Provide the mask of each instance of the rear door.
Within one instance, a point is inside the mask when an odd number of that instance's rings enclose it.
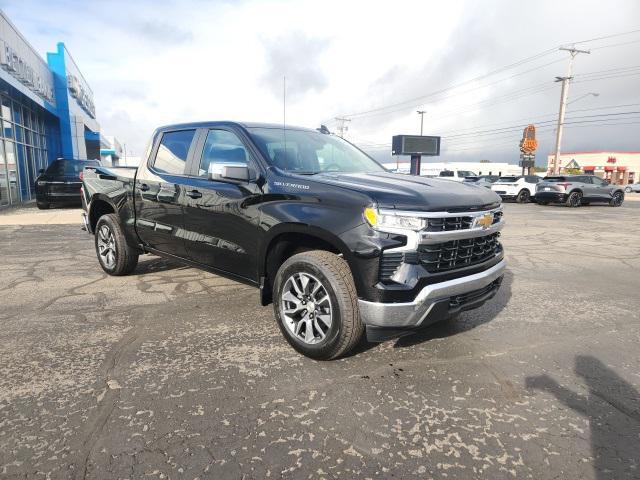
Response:
[[[185,192],[188,188],[188,178],[185,173],[187,162],[195,150],[194,141],[196,129],[181,129],[162,133],[149,158],[146,167],[140,166],[135,182],[136,207],[136,228],[141,241],[147,246],[163,252],[183,257],[187,257],[184,239],[184,214]]]
[[[192,260],[229,273],[256,281],[257,269],[258,230],[259,212],[256,201],[262,192],[254,180],[247,182],[237,182],[209,180],[208,171],[210,164],[243,164],[249,167],[254,179],[259,169],[259,165],[255,162],[251,147],[241,136],[240,132],[229,129],[216,127],[202,131],[201,138],[191,171],[190,188],[185,206],[186,244],[189,256]]]
[[[601,201],[607,201],[611,199],[611,194],[612,190],[607,182],[600,178],[596,176],[591,177],[594,187],[594,199]]]

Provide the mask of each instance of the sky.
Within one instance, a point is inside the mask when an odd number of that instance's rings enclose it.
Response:
[[[569,54],[557,48],[566,44],[592,52],[575,56],[562,151],[640,151],[640,4],[637,0],[516,2],[503,0],[430,2],[424,1],[207,1],[203,0],[151,1],[0,0],[0,7],[43,57],[63,40],[92,89],[102,134],[116,136],[132,155],[139,155],[153,130],[160,125],[201,120],[283,121],[283,86],[286,77],[286,124],[316,128],[325,123],[334,132],[339,124],[335,117],[349,117],[347,138],[382,161],[394,161],[389,148],[394,134],[420,134],[420,117],[415,111],[424,109],[424,134],[443,136],[440,161],[518,161],[522,129],[528,122],[538,126],[539,144],[537,164],[546,164],[546,156],[555,149],[555,130],[561,87],[553,78],[567,74]]]

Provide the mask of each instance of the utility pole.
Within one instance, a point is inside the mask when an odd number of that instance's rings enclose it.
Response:
[[[421,118],[420,125],[420,135],[423,136],[423,122],[424,114],[427,112],[423,110],[418,110],[417,113],[420,114]]]
[[[560,170],[560,153],[563,127],[569,87],[569,83],[572,79],[573,59],[580,53],[590,54],[590,50],[580,50],[573,47],[560,47],[560,50],[567,51],[570,53],[567,76],[561,77],[556,77],[556,82],[562,82],[559,114],[557,126],[555,155],[554,156],[552,174],[558,174]]]
[[[346,124],[351,121],[351,119],[344,117],[334,117],[336,118],[334,119],[341,123],[339,123],[338,128],[339,135],[342,139],[344,137],[347,130],[348,130],[348,126]]]

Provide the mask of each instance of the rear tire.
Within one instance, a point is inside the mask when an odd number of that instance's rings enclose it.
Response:
[[[274,284],[274,309],[277,322],[285,338],[293,348],[303,355],[320,360],[329,360],[337,358],[349,352],[362,338],[365,329],[359,315],[357,295],[352,275],[347,262],[342,258],[328,251],[315,250],[300,253],[292,256],[284,262],[276,274]]]
[[[132,248],[128,245],[122,229],[120,225],[116,214],[108,214],[100,217],[96,225],[94,240],[96,252],[100,265],[107,274],[114,276],[121,276],[131,273],[137,266],[139,255],[136,250]]]
[[[610,206],[615,207],[619,207],[623,204],[624,198],[624,194],[622,191],[618,191],[616,192],[615,192],[612,198],[609,203]]]
[[[530,193],[528,190],[524,189],[517,194],[516,201],[518,203],[527,203],[530,199]]]
[[[632,191],[631,187],[626,187],[625,190],[626,193],[631,193]]]
[[[46,210],[50,208],[50,204],[46,202],[37,202],[37,208],[41,210]]]
[[[569,196],[566,201],[566,206],[574,208],[579,207],[582,201],[582,194],[581,192],[573,191]]]

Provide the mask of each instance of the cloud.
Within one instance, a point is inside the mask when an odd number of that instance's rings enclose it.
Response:
[[[177,25],[172,23],[153,21],[140,21],[133,24],[132,28],[147,41],[155,45],[180,45],[193,41],[193,36],[192,32],[182,29]]]
[[[286,76],[287,96],[292,100],[298,99],[309,91],[321,92],[328,84],[328,79],[319,62],[321,56],[328,46],[327,40],[319,38],[312,38],[299,31],[295,31],[271,40],[263,40],[265,53],[266,71],[262,78],[267,84],[274,96],[281,99],[283,94],[283,77]]]

